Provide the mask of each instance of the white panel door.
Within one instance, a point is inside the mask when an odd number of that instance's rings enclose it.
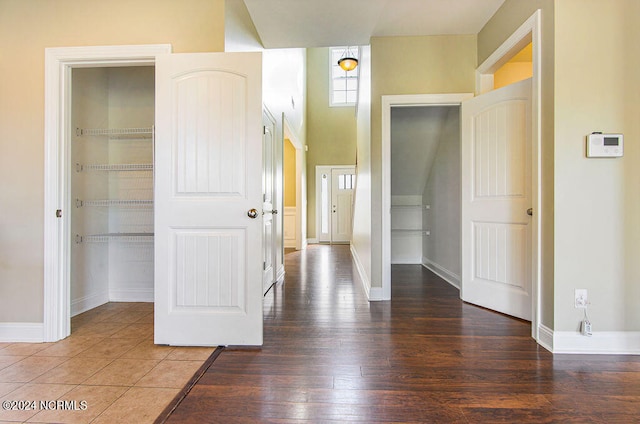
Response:
[[[155,322],[154,331],[156,344],[213,346],[220,345],[261,345],[263,336],[262,315],[262,147],[261,53],[207,53],[203,54],[179,54],[158,56],[156,64],[155,221]]]
[[[276,232],[274,214],[278,214],[275,208],[274,193],[275,159],[275,124],[267,113],[263,111],[263,172],[262,183],[263,203],[262,207],[263,223],[263,248],[262,252],[263,258],[263,294],[267,291],[275,281],[275,273],[274,269],[275,255],[275,240]]]
[[[465,301],[527,320],[531,320],[531,253],[532,221],[527,211],[531,206],[531,80],[528,79],[479,96],[463,102],[461,120],[462,134],[462,269],[461,298]]]
[[[352,233],[352,220],[353,198],[355,187],[355,180],[356,176],[353,168],[333,168],[331,172],[331,242],[343,243],[350,242]]]

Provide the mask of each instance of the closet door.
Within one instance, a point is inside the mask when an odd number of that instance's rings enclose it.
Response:
[[[203,54],[177,54],[158,56],[156,64],[155,225],[155,343],[175,345],[261,345],[263,336],[262,319],[262,134],[261,53],[207,53]]]
[[[467,302],[531,321],[532,310],[531,289],[531,209],[531,78],[490,92],[463,102],[461,112],[462,140],[461,148],[462,186],[461,219],[462,253],[461,298]]]

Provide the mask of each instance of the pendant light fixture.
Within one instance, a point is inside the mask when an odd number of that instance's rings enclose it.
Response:
[[[342,56],[338,61],[338,65],[345,71],[351,71],[356,68],[358,64],[358,60],[351,52],[350,48],[346,47],[344,52]]]

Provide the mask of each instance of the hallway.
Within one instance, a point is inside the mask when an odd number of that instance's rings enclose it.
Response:
[[[529,323],[460,302],[457,290],[420,266],[406,265],[393,267],[393,301],[368,303],[362,288],[352,282],[354,271],[348,246],[312,245],[306,250],[286,254],[286,281],[272,289],[265,298],[265,344],[260,348],[226,348],[168,419],[168,423],[239,422],[440,422],[444,423],[529,422],[637,422],[640,411],[640,356],[553,355],[535,343],[531,336]]]

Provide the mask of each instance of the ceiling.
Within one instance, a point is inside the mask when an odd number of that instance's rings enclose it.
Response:
[[[405,36],[459,34],[477,34],[505,0],[243,0],[265,48],[321,47],[347,45],[367,45],[372,36]]]

